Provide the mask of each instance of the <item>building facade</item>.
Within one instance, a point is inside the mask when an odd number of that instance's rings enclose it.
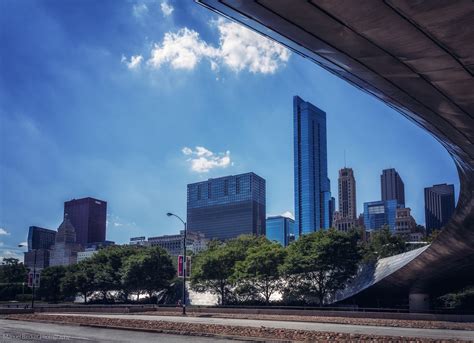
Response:
[[[287,246],[295,240],[295,223],[293,219],[282,216],[273,216],[266,219],[266,238],[271,241],[275,241],[279,243],[283,246]]]
[[[405,240],[409,241],[412,233],[416,232],[417,225],[415,219],[412,217],[410,208],[399,208],[396,210],[395,229],[394,234],[400,236]]]
[[[338,186],[338,210],[334,218],[334,226],[337,230],[346,232],[351,229],[357,227],[357,219],[356,196],[356,182],[352,168],[348,168],[339,169]]]
[[[436,229],[440,229],[447,224],[454,212],[455,206],[455,200],[454,185],[442,184],[438,184],[424,189],[425,207],[425,223],[427,234],[429,234]]]
[[[394,168],[389,168],[391,169],[386,169],[382,171],[381,180],[381,191],[382,201],[392,200],[396,200],[401,206],[405,206],[405,195],[404,184],[399,174]]]
[[[294,120],[294,171],[295,203],[295,224],[299,235],[313,232],[322,229],[327,229],[330,225],[330,202],[331,198],[330,187],[330,183],[327,171],[327,149],[326,126],[326,113],[320,109],[308,102],[303,101],[300,97],[295,96],[293,100]]]
[[[388,200],[386,201],[380,201],[368,202],[364,203],[364,224],[367,231],[377,230],[383,228],[384,226],[388,226],[393,234],[395,227],[396,211],[400,206],[397,202],[397,200]]]
[[[151,246],[158,246],[166,250],[169,254],[173,256],[177,256],[183,254],[183,249],[184,231],[182,230],[180,234],[172,235],[165,235],[153,237],[149,237],[146,245]],[[207,249],[207,245],[209,240],[205,238],[204,234],[200,233],[192,232],[187,232],[186,241],[186,245],[187,251],[191,251],[195,254]]]
[[[66,266],[77,262],[77,256],[78,252],[83,251],[83,247],[77,243],[76,238],[76,234],[75,229],[66,215],[63,221],[59,227],[56,236],[55,240],[55,244],[51,247],[50,256],[50,266],[55,266],[62,265]]]
[[[35,254],[36,256],[36,269],[40,270],[49,266],[50,258],[50,248],[54,245],[55,241],[56,231],[35,226],[30,226],[29,229],[27,241],[28,247],[28,251],[24,253],[24,263],[27,268],[31,269],[35,269]]]
[[[106,229],[107,207],[107,202],[89,197],[81,199],[74,199],[64,203],[64,215],[67,215],[71,223],[74,227],[76,231],[77,243],[84,245],[88,243],[103,242],[106,240]]]
[[[187,185],[187,225],[189,232],[200,232],[208,239],[228,240],[243,234],[265,235],[266,202],[265,195],[265,180],[254,173],[248,173],[239,175],[222,177]]]

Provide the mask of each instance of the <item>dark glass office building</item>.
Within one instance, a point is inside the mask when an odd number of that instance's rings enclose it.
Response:
[[[397,200],[398,204],[405,206],[405,199],[404,184],[400,176],[397,171],[393,168],[389,169],[382,170],[381,181],[381,191],[382,201],[391,200]]]
[[[303,101],[300,97],[295,96],[293,100],[294,112],[294,165],[295,207],[295,224],[299,234],[311,233],[320,229],[327,229],[330,225],[330,203],[331,199],[330,186],[327,169],[326,113],[320,109],[308,102]]]
[[[447,224],[454,212],[455,206],[455,202],[454,185],[443,184],[439,184],[424,189],[425,205],[425,222],[428,235],[435,229],[440,229]]]
[[[283,246],[288,246],[288,244],[295,240],[295,227],[293,219],[282,216],[273,216],[267,218],[266,223],[266,238],[271,241],[275,241],[279,243]]]
[[[54,246],[56,231],[48,229],[35,226],[30,226],[29,229],[27,242],[28,244],[28,251],[31,251],[35,249],[50,249],[53,244]]]
[[[265,197],[265,180],[253,172],[239,175],[222,177],[187,185],[187,223],[189,232],[202,232],[207,239],[227,240],[243,234],[265,235],[266,202]]]
[[[106,227],[107,203],[104,201],[88,197],[81,199],[74,199],[64,203],[64,216],[67,217],[75,229],[76,233],[76,242],[84,246],[88,243],[93,243],[104,242],[106,239]]]
[[[386,225],[388,225],[391,231],[394,232],[395,228],[395,223],[397,208],[403,207],[397,203],[397,200],[388,200],[386,201],[380,201],[368,202],[364,203],[364,223],[366,230],[370,231],[380,229]]]
[[[28,247],[28,252],[24,252],[24,263],[27,268],[31,269],[35,268],[35,254],[36,256],[36,269],[40,270],[49,266],[50,258],[50,248],[55,244],[56,231],[48,229],[35,226],[30,226],[29,228],[27,241]]]

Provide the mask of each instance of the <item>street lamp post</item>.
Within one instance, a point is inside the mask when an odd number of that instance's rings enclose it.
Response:
[[[36,272],[37,254],[37,249],[32,249],[34,252],[34,263],[33,268],[32,287],[32,293],[31,308],[34,309],[35,292],[36,280]],[[25,247],[25,245],[23,244],[19,244],[18,247]]]
[[[167,215],[169,217],[173,216],[177,218],[182,222],[184,226],[183,245],[183,279],[182,298],[182,314],[186,316],[186,261],[186,247],[187,227],[186,222],[183,220],[178,216],[172,213],[168,212]]]

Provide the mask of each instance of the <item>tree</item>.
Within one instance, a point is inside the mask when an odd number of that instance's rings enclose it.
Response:
[[[8,284],[17,283],[22,283],[26,281],[27,275],[27,270],[23,263],[19,263],[19,259],[15,258],[10,258],[4,257],[1,265],[0,266],[0,283],[10,283]]]
[[[124,245],[125,246],[111,246],[100,250],[88,260],[91,263],[101,267],[97,269],[96,278],[96,286],[98,291],[102,293],[102,298],[106,301],[107,295],[110,291],[119,291],[124,300],[128,300],[128,291],[124,286],[122,282],[122,270],[125,260],[130,256],[136,255],[146,248],[145,247]]]
[[[307,300],[312,297],[316,297],[320,305],[323,305],[324,301],[327,296],[344,287],[347,282],[354,276],[357,270],[361,257],[360,247],[358,245],[359,234],[354,231],[347,233],[339,232],[333,229],[326,231],[319,231],[302,236],[299,240],[291,244],[288,248],[288,254],[285,262],[284,269],[288,278],[292,288],[296,288]]]
[[[241,284],[245,290],[251,287],[258,293],[262,295],[267,305],[269,304],[270,298],[273,294],[281,289],[283,284],[281,269],[285,259],[285,249],[279,244],[266,241],[261,245],[250,248],[244,260],[237,262],[233,278],[236,282]]]
[[[369,261],[374,261],[378,259],[387,257],[399,254],[407,251],[406,243],[401,237],[396,235],[392,235],[388,227],[385,227],[373,232],[366,250],[365,259]]]
[[[242,235],[225,243],[221,243],[216,241],[210,242],[208,249],[199,253],[194,260],[191,279],[191,287],[197,291],[208,291],[219,296],[221,305],[225,305],[228,299],[231,295],[234,284],[232,277],[234,273],[234,268],[236,263],[245,259],[247,255],[247,251],[253,247],[261,244],[266,240],[265,237],[258,237],[247,235]]]
[[[2,262],[0,265],[0,300],[14,300],[18,295],[24,291],[24,284],[27,279],[27,270],[23,263],[19,263],[19,259],[13,258],[8,258],[4,257]]]
[[[61,283],[66,274],[67,268],[63,266],[51,266],[53,267],[48,267],[42,270],[41,275],[41,279],[40,286],[37,291],[39,296],[44,298],[47,301],[57,302],[65,297],[64,296],[61,290]]]
[[[87,302],[88,297],[92,295],[96,289],[95,277],[98,266],[94,265],[91,260],[84,260],[74,265],[70,265],[61,283],[61,290],[64,294],[69,295],[75,295],[78,293],[82,295],[84,299],[84,303],[88,303]]]
[[[165,290],[170,286],[171,282],[176,274],[176,270],[173,265],[170,257],[166,251],[159,247],[152,247],[143,250],[136,254],[126,258],[122,268],[122,280],[124,287],[132,292],[136,292],[139,297],[142,292],[148,293],[149,297],[152,297],[153,293]]]

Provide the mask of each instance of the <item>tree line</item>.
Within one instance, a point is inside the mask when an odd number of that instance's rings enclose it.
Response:
[[[207,250],[194,257],[191,278],[191,288],[199,292],[208,291],[218,296],[220,305],[235,304],[269,304],[276,293],[281,295],[280,304],[323,304],[328,296],[341,289],[355,276],[361,263],[374,263],[377,259],[405,252],[407,248],[404,240],[391,234],[387,227],[373,234],[368,244],[361,237],[360,231],[356,229],[346,233],[332,229],[304,235],[286,248],[275,242],[271,242],[264,237],[244,236],[225,242],[211,242]]]
[[[355,230],[345,233],[333,229],[305,235],[286,247],[262,237],[242,236],[225,242],[211,241],[207,249],[194,256],[191,273],[191,288],[199,292],[208,291],[217,295],[221,304],[269,304],[277,293],[281,294],[281,304],[323,304],[328,295],[342,288],[356,273],[361,263],[404,252],[407,245],[399,238],[392,235],[388,229],[383,229],[374,234],[368,244],[361,239],[360,230]],[[37,298],[50,302],[56,302],[72,299],[79,293],[86,303],[90,300],[98,302],[128,302],[146,294],[144,301],[175,303],[181,297],[182,281],[176,277],[176,261],[164,250],[158,247],[149,247],[124,245],[108,247],[99,251],[91,257],[73,265],[48,267],[41,271],[40,287],[36,291]],[[26,268],[15,259],[10,259],[0,267],[0,300],[10,300],[21,291],[25,294]],[[26,287],[26,294],[31,291]]]

